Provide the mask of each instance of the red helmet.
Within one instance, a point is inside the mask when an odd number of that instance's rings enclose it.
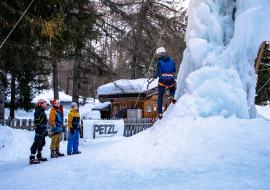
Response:
[[[39,105],[47,102],[47,101],[43,99],[39,99],[37,103],[37,105]]]
[[[60,103],[61,102],[57,99],[54,99],[52,102],[52,104],[56,103]]]

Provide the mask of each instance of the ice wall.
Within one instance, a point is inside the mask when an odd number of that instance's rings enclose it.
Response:
[[[194,109],[198,116],[206,117],[217,115],[221,115],[228,117],[234,114],[239,118],[252,118],[253,112],[249,111],[254,101],[255,95],[256,80],[257,76],[254,70],[254,63],[261,43],[270,39],[270,0],[191,0],[189,7],[189,18],[186,36],[187,47],[184,53],[184,57],[178,75],[176,98],[181,104],[181,98],[187,102],[180,111],[185,110],[186,114],[194,114]]]

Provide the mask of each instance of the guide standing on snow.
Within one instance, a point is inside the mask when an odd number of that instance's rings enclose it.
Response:
[[[72,102],[70,107],[71,107],[70,113],[68,115],[68,125],[70,129],[69,139],[68,141],[67,150],[67,154],[69,155],[76,154],[80,154],[81,152],[82,151],[78,151],[79,142],[80,132],[81,134],[81,129],[79,123],[80,125],[80,115],[78,111],[78,108],[77,103],[73,102]],[[72,150],[73,148],[73,152]]]
[[[47,158],[43,158],[41,153],[44,145],[45,145],[45,138],[48,134],[46,128],[47,130],[47,122],[48,124],[47,116],[45,113],[46,108],[47,106],[47,102],[43,99],[39,99],[37,105],[35,109],[34,115],[35,135],[34,142],[30,149],[31,151],[30,159],[29,163],[32,164],[36,164],[41,162],[39,161],[47,161]],[[37,159],[35,159],[36,152],[38,149]]]
[[[165,88],[167,85],[170,90],[170,96],[169,101],[170,101],[174,103],[177,101],[174,99],[175,91],[175,82],[173,74],[174,73],[176,72],[174,60],[169,57],[166,53],[165,49],[163,47],[159,47],[161,48],[158,48],[156,53],[157,53],[158,60],[157,63],[157,72],[155,76],[153,78],[155,79],[159,77],[158,88],[159,93],[158,98],[158,115],[159,119],[162,119],[163,115],[162,114],[163,96],[165,91]]]
[[[62,137],[62,132],[64,125],[63,119],[63,114],[60,110],[60,101],[56,99],[55,98],[52,102],[53,106],[50,113],[50,120],[52,137],[50,149],[51,149],[51,158],[56,158],[59,156],[64,156],[64,154],[59,152],[60,144]]]

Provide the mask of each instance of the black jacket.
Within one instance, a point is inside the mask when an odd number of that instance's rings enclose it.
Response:
[[[35,121],[34,119],[34,125],[36,126],[35,130],[36,134],[42,135],[46,135],[46,130],[47,126],[46,128],[48,122],[47,115],[45,113],[45,109],[40,106],[37,106],[35,109],[34,117]]]

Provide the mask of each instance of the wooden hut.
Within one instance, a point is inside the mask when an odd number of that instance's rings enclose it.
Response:
[[[144,79],[138,79],[134,80],[124,80],[126,81],[121,80],[110,83],[102,86],[98,88],[98,93],[100,102],[104,102],[111,101],[110,110],[110,117],[127,118],[130,111],[136,107],[135,109],[141,109],[141,115],[137,117],[146,118],[156,118],[158,115],[157,111],[158,103],[158,80],[153,81],[147,88],[147,81],[143,86]],[[166,111],[167,107],[167,102],[165,96],[166,93],[164,93],[163,104],[163,111]]]

